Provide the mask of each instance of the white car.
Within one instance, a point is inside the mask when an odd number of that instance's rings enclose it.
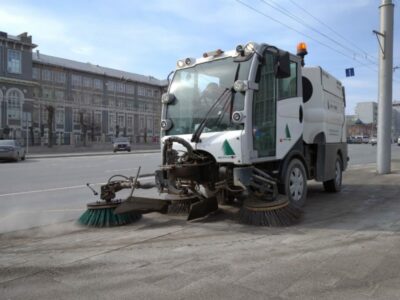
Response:
[[[25,157],[26,153],[25,148],[20,145],[18,141],[14,140],[0,140],[0,160],[12,160],[14,161],[25,160]]]
[[[400,146],[400,136],[397,141],[397,145]]]
[[[372,137],[369,139],[369,143],[373,146],[377,144],[377,138],[376,137]]]

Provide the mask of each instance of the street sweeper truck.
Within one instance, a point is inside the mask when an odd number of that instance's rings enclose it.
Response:
[[[87,205],[87,211],[80,217],[80,223],[99,227],[126,224],[138,220],[143,213],[156,212],[168,214],[186,214],[188,220],[201,218],[217,210],[219,205],[238,207],[238,220],[246,224],[270,226],[289,225],[299,220],[307,197],[307,180],[321,181],[326,192],[340,192],[342,183],[342,172],[346,169],[348,160],[345,128],[345,92],[341,82],[320,67],[306,67],[303,62],[307,51],[305,43],[298,44],[296,56],[271,45],[250,42],[245,45],[238,45],[235,50],[227,52],[219,50],[204,53],[202,58],[186,58],[178,61],[176,69],[170,78],[167,92],[162,95],[161,137],[161,166],[155,173],[155,183],[141,183],[139,171],[131,177],[118,175],[113,177],[101,187],[100,200]],[[130,189],[129,197],[117,200],[116,193],[123,189]]]

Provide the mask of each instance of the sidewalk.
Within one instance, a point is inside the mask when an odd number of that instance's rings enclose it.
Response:
[[[130,154],[147,153],[160,152],[160,147],[159,143],[153,143],[151,144],[132,144],[132,152],[120,152],[114,153],[111,144],[104,144],[84,146],[56,145],[50,148],[46,146],[32,146],[28,148],[27,158],[41,158],[60,157],[83,156],[112,155]]]
[[[325,193],[320,183],[310,183],[304,219],[300,224],[286,228],[262,228],[238,224],[226,211],[200,221],[187,222],[182,218],[156,214],[143,215],[143,219],[132,225],[115,228],[90,229],[76,225],[74,221],[0,235],[0,293],[4,299],[220,299],[398,299],[400,292],[399,256],[400,240],[400,159],[392,162],[392,174],[377,176],[374,167],[350,169],[344,173],[342,192],[337,194]]]

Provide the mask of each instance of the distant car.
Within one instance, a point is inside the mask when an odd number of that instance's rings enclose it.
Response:
[[[362,138],[362,143],[368,144],[369,142],[369,137],[365,136]]]
[[[12,160],[14,161],[25,160],[26,151],[25,150],[19,143],[18,141],[14,140],[0,140],[0,160]]]
[[[397,145],[400,146],[400,136],[397,141]]]
[[[114,153],[118,151],[126,151],[130,152],[131,150],[131,146],[128,138],[124,137],[117,137],[119,138],[115,138],[113,144],[113,149]]]
[[[377,138],[376,137],[372,137],[371,139],[370,137],[369,144],[371,144],[373,146],[377,144]]]

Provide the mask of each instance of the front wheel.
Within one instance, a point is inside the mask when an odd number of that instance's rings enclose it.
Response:
[[[285,193],[289,199],[290,203],[299,208],[304,206],[306,200],[307,192],[307,178],[305,168],[302,162],[298,159],[294,159],[290,161],[290,162],[286,171],[285,176],[284,182],[285,186]]]
[[[340,156],[337,156],[335,164],[335,176],[333,179],[326,181],[323,182],[323,184],[325,191],[332,193],[335,193],[340,192],[342,184],[342,162]]]

